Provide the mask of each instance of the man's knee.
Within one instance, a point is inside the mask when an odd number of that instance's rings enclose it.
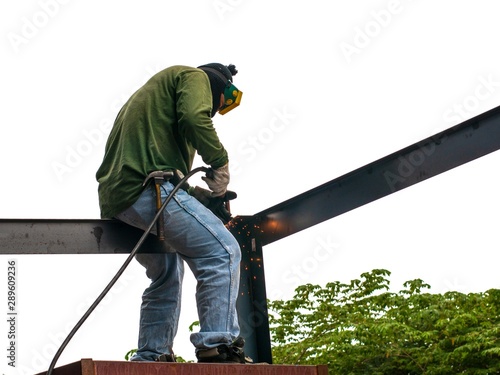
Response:
[[[136,259],[146,270],[146,274],[149,279],[153,282],[157,281],[167,273],[167,268],[169,264],[173,259],[169,261],[167,258],[170,254],[146,253],[141,254],[137,254]],[[171,268],[176,269],[172,263]]]

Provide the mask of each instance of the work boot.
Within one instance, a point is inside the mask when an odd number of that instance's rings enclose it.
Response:
[[[175,356],[172,354],[163,354],[161,355],[154,360],[157,362],[176,362]]]
[[[244,340],[242,337],[238,337],[232,344],[222,344],[216,347],[208,349],[202,349],[197,351],[196,355],[199,363],[241,363],[241,364],[254,362],[247,356],[246,358],[243,350],[244,344]]]

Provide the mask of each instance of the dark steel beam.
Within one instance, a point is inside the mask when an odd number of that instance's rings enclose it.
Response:
[[[36,219],[0,219],[0,254],[109,254],[130,253],[134,246],[143,234],[143,231],[116,220],[58,220]],[[140,252],[163,252],[168,251],[163,242],[158,241],[155,235],[150,235],[146,240]]]
[[[256,362],[261,362],[272,363],[272,357],[265,280],[264,264],[262,247],[257,233],[255,232],[255,228],[246,226],[249,218],[245,217],[239,217],[235,219],[230,227],[231,232],[235,237],[240,245],[242,256],[240,271],[240,282],[239,297],[237,301],[238,318],[240,324],[241,334],[245,339],[245,354],[249,356]]]
[[[263,246],[410,186],[500,149],[500,106],[362,167],[290,199],[251,216],[240,217],[237,221],[240,228],[258,228],[255,235]],[[26,219],[22,220],[0,219],[0,254],[95,254],[126,253],[130,251],[141,235],[142,231],[114,220],[64,220]],[[147,251],[154,252],[166,251],[153,235],[147,241]]]
[[[238,310],[243,332],[248,341],[248,350],[257,362],[271,361],[271,354],[262,251],[262,247],[273,242],[393,193],[500,149],[500,106],[403,149],[254,215],[235,218],[231,229],[242,247],[241,284]],[[2,219],[0,223],[0,254],[96,254],[129,253],[142,234],[142,231],[115,220],[16,220]],[[149,236],[142,251],[163,252],[167,250],[154,236]]]
[[[248,226],[258,226],[260,230],[260,239],[263,246],[376,200],[500,149],[500,106],[491,110],[371,163],[297,196],[258,213],[253,216]]]

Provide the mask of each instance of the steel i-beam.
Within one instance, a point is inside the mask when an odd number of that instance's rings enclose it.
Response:
[[[393,193],[500,149],[500,106],[364,166],[315,188],[251,216],[236,217],[231,230],[238,240],[242,249],[241,286],[238,308],[242,330],[247,338],[247,350],[257,362],[271,361],[271,352],[267,311],[262,247],[273,242]],[[16,220],[2,219],[0,223],[0,254],[96,254],[129,253],[142,234],[141,231],[114,220]],[[147,252],[161,252],[168,251],[151,235],[144,246]]]

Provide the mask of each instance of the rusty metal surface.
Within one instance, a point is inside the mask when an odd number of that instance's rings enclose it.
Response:
[[[210,364],[188,363],[170,363],[136,362],[110,361],[85,359],[79,362],[62,367],[54,369],[54,375],[158,375],[162,374],[183,375],[328,375],[326,366],[305,366],[283,365],[254,364],[252,365],[230,364]],[[44,372],[36,375],[44,375]],[[66,367],[65,372],[61,371]]]
[[[85,360],[81,360],[81,361],[73,363],[68,364],[57,368],[53,370],[53,375],[93,375],[93,364],[91,360]],[[36,375],[46,375],[47,371],[35,374]],[[92,372],[88,371],[89,367],[89,363],[92,367]]]

